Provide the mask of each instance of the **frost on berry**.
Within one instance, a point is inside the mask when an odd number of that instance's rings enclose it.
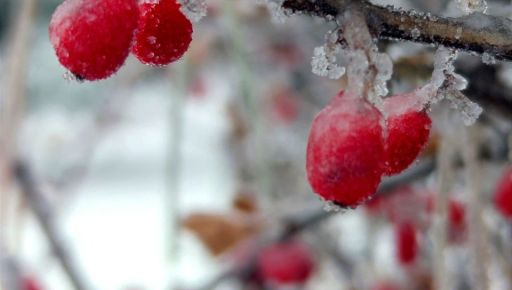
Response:
[[[497,186],[494,195],[494,204],[497,210],[508,220],[512,220],[512,168],[509,167],[505,169],[500,179],[497,184]]]
[[[416,229],[412,223],[405,222],[398,225],[395,230],[396,240],[396,253],[398,261],[403,265],[409,265],[413,263],[416,259],[418,254],[419,247],[418,246],[417,233]]]
[[[181,6],[181,11],[193,22],[197,22],[207,15],[207,5],[205,0],[177,0]]]
[[[263,249],[258,258],[258,270],[260,275],[267,283],[280,285],[293,284],[302,284],[306,282],[313,272],[315,264],[313,254],[307,245],[297,240],[288,240],[269,245],[269,246]]]
[[[330,201],[342,207],[354,207],[366,200],[375,192],[381,179],[383,167],[384,144],[383,139],[383,130],[381,124],[381,114],[376,108],[360,97],[341,92],[316,116],[312,124],[308,140],[306,162],[306,167],[308,179],[313,191],[325,200]]]
[[[393,96],[385,99],[384,104],[384,113],[386,116],[386,124],[387,134],[385,140],[385,175],[391,175],[400,173],[412,164],[428,141],[431,127],[431,120],[421,102],[415,93]]]
[[[49,28],[50,39],[60,63],[65,67],[79,80],[97,80],[106,78],[113,74],[121,67],[128,55],[133,35],[137,22],[138,12],[136,0],[66,0],[56,9],[52,17]]]
[[[312,68],[312,72],[320,76],[327,77],[331,79],[337,79],[344,75],[345,71],[345,68],[336,63],[337,59],[336,55],[342,51],[338,36],[338,30],[327,33],[327,42],[322,46],[314,48],[314,54],[311,62]]]
[[[193,29],[191,23],[180,10],[180,5],[174,0],[161,0],[157,2],[145,0],[139,4],[140,15],[137,32],[136,32],[132,49],[132,53],[142,62],[146,64],[157,65],[165,65],[177,60],[187,51],[191,41]]]

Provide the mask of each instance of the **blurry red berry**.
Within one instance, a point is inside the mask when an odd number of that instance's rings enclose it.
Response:
[[[114,73],[121,67],[128,55],[137,23],[138,13],[136,0],[66,0],[56,9],[52,17],[49,28],[50,39],[60,63],[79,79],[96,80],[108,77]]]
[[[383,167],[384,146],[380,112],[373,106],[360,97],[348,95],[341,92],[315,117],[311,128],[307,146],[306,167],[309,182],[314,192],[326,200],[331,201],[341,206],[356,206],[374,194],[381,179]]]
[[[20,290],[41,290],[43,289],[39,283],[35,278],[30,276],[27,276],[22,279],[22,289]]]
[[[281,285],[286,284],[301,284],[307,281],[314,269],[314,259],[313,254],[308,246],[301,242],[296,240],[290,240],[273,244],[263,249],[258,258],[258,270],[263,279],[267,282]]]
[[[132,49],[132,53],[142,62],[146,64],[157,65],[166,65],[182,57],[184,53],[188,50],[192,37],[193,28],[191,23],[180,10],[180,5],[174,0],[161,0],[157,1],[151,0],[144,0],[139,4],[140,16],[134,42]]]
[[[412,164],[428,141],[431,127],[431,120],[427,113],[418,105],[417,98],[414,94],[392,96],[384,101],[384,110],[387,115],[387,132],[385,152],[386,159],[385,168],[385,175],[391,175],[399,173]]]
[[[401,289],[399,285],[396,283],[391,281],[387,281],[387,280],[385,281],[380,281],[374,285],[371,289],[372,290],[399,290]]]
[[[299,114],[299,105],[296,98],[288,88],[282,87],[278,87],[273,91],[271,96],[272,108],[273,117],[279,122],[284,124],[288,124],[296,120]]]
[[[400,264],[404,265],[408,265],[414,262],[418,254],[418,248],[417,233],[416,229],[412,223],[404,222],[405,223],[398,224],[396,228],[396,250],[397,258]]]
[[[500,213],[507,219],[512,220],[512,168],[508,167],[510,168],[505,168],[499,181],[498,181],[494,196],[494,202],[495,206]]]

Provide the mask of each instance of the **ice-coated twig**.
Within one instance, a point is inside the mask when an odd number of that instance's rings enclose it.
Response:
[[[77,267],[72,255],[69,252],[62,236],[55,224],[53,219],[51,206],[44,197],[36,180],[28,166],[22,162],[17,162],[13,167],[13,173],[19,185],[21,193],[23,194],[34,213],[42,229],[48,240],[53,253],[60,263],[70,280],[75,290],[90,290],[89,286],[85,281],[81,275],[81,271]]]
[[[358,1],[350,0],[284,0],[283,7],[294,12],[300,12],[322,17],[329,20],[338,17],[350,6],[354,6],[363,13],[373,36],[377,38],[403,40],[437,45],[481,54],[485,53],[497,59],[512,60],[512,20],[502,17],[487,15],[477,12],[459,18],[441,17],[410,11],[396,9],[391,6],[382,7],[363,0]]]

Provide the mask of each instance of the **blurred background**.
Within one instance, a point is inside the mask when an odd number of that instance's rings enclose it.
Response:
[[[484,114],[472,130],[464,128],[457,112],[442,104],[432,109],[434,124],[431,141],[420,160],[402,175],[384,180],[377,197],[360,208],[338,212],[324,211],[325,203],[312,193],[305,176],[305,148],[310,125],[316,113],[345,85],[346,79],[330,80],[311,73],[311,59],[314,48],[323,44],[332,24],[306,16],[293,16],[278,24],[264,5],[254,0],[208,0],[208,15],[195,25],[191,47],[182,59],[166,67],[146,67],[130,56],[119,72],[108,80],[81,83],[65,78],[65,69],[59,64],[48,37],[48,23],[60,0],[0,0],[0,289],[5,290],[51,290],[266,289],[512,289],[512,227],[494,206],[492,194],[507,160],[512,105],[510,95],[512,68],[509,63],[482,63],[479,57],[462,54],[456,69],[469,80],[468,96],[484,107]],[[389,86],[391,94],[409,91],[430,80],[434,48],[419,44],[379,41],[380,49],[389,53],[394,62],[394,74]],[[373,1],[443,15],[457,15],[455,1],[425,1]],[[512,16],[511,1],[490,1],[490,15]],[[435,162],[443,143],[452,144],[442,160],[454,160],[441,170]],[[464,156],[465,148],[478,152],[477,166]],[[446,203],[446,211],[432,211],[434,200]],[[276,277],[269,268],[286,260]],[[436,197],[440,188],[450,193]]]

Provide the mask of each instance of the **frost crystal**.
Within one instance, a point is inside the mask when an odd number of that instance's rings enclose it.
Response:
[[[418,38],[421,34],[419,29],[415,27],[411,30],[411,35],[413,38],[414,39]]]
[[[477,104],[468,99],[468,98],[459,91],[450,91],[445,97],[452,103],[453,108],[459,110],[464,124],[467,126],[473,125],[483,111],[483,109]]]
[[[470,14],[474,12],[476,12],[485,13],[488,7],[487,2],[486,0],[457,0],[458,5],[462,12],[466,14]]]
[[[457,55],[456,52],[442,47],[436,51],[434,62],[434,69],[430,83],[419,90],[422,101],[426,104],[433,104],[445,98],[451,102],[453,108],[458,110],[461,114],[464,124],[468,126],[473,124],[482,112],[482,108],[477,104],[468,99],[465,95],[459,92],[467,87],[467,80],[460,75],[455,73],[453,63]]]
[[[336,63],[337,58],[336,55],[340,53],[342,49],[338,41],[338,30],[327,33],[327,42],[322,46],[314,48],[314,54],[311,62],[312,68],[312,72],[320,76],[326,76],[332,79],[339,79],[345,72],[345,68],[341,66]]]
[[[193,22],[197,22],[207,15],[207,6],[205,0],[178,0],[178,1],[181,5],[181,10],[187,17],[187,18]]]
[[[271,12],[272,18],[273,21],[279,23],[284,23],[286,18],[290,13],[284,9],[283,9],[282,5],[284,1],[285,0],[259,0],[257,1],[267,6],[268,10]]]
[[[482,62],[486,64],[491,65],[496,63],[496,59],[490,54],[486,52],[482,54]]]

